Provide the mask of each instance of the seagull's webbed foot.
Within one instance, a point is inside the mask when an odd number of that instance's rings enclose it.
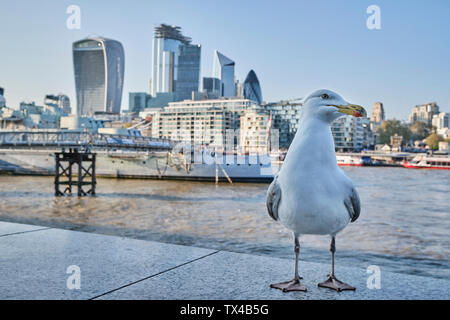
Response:
[[[284,291],[282,292],[299,291],[307,291],[306,287],[301,284],[300,280],[303,278],[298,279],[294,279],[290,281],[273,284],[270,285],[271,288],[275,288]]]
[[[355,290],[355,287],[354,287],[339,280],[338,280],[335,276],[329,275],[327,280],[318,284],[319,287],[327,288],[338,291],[338,292],[346,290]]]

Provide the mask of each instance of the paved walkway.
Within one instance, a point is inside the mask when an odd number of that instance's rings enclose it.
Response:
[[[300,271],[309,292],[282,293],[278,290],[268,288],[270,283],[292,278],[293,260],[258,256],[132,239],[29,225],[0,222],[0,299],[450,299],[450,281],[381,271],[381,289],[368,289],[366,285],[369,274],[363,269],[336,265],[336,272],[340,279],[358,287],[355,292],[336,292],[317,287],[317,283],[324,280],[329,271],[330,265],[300,261]],[[68,289],[67,281],[76,279],[78,266],[80,270],[80,289]],[[69,266],[77,266],[69,269],[70,273],[66,273]]]

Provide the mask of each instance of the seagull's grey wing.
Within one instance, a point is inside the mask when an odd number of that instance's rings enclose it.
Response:
[[[275,220],[278,220],[278,208],[281,198],[281,189],[279,184],[277,180],[277,176],[275,176],[274,180],[273,180],[268,189],[267,194],[267,198],[266,202],[269,215]]]
[[[360,214],[361,209],[359,196],[355,188],[353,187],[352,187],[350,192],[347,196],[344,201],[345,206],[351,219],[351,223],[357,220]]]

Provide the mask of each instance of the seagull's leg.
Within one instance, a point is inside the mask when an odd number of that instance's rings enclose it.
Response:
[[[332,289],[337,291],[350,290],[355,290],[355,287],[354,287],[343,282],[339,280],[335,277],[334,268],[334,258],[336,249],[335,246],[335,237],[333,234],[332,237],[330,246],[330,250],[332,255],[331,266],[331,274],[329,275],[327,280],[323,282],[318,284],[319,287],[322,287]]]
[[[271,284],[270,287],[282,290],[283,292],[296,291],[306,291],[306,288],[301,284],[300,280],[303,279],[299,276],[298,269],[298,262],[299,258],[300,246],[298,238],[298,236],[294,234],[295,248],[294,246],[295,258],[295,270],[294,279],[286,282]]]

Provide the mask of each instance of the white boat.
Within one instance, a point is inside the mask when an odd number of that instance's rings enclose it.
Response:
[[[450,155],[436,155],[420,154],[416,156],[410,161],[406,161],[402,164],[405,168],[414,169],[433,169],[450,170]]]
[[[347,154],[341,154],[337,153],[336,156],[337,164],[340,166],[362,166],[365,164],[361,155]]]

